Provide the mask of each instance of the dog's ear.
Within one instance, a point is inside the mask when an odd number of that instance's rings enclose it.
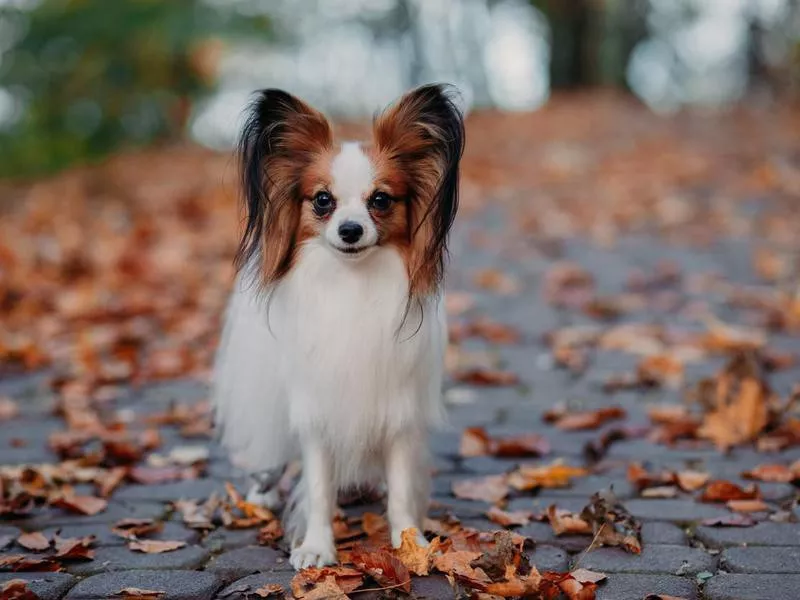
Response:
[[[465,136],[462,114],[453,101],[452,96],[454,89],[450,86],[438,84],[420,87],[405,95],[376,118],[374,124],[374,135],[377,151],[409,180],[409,253],[408,264],[411,294],[419,296],[436,291],[443,277],[448,235],[456,213],[458,204],[459,164],[463,153]]]
[[[241,164],[241,179],[246,215],[246,223],[236,257],[236,265],[239,269],[252,266],[256,258],[260,266],[259,281],[264,284],[275,282],[289,270],[295,252],[297,231],[303,202],[299,195],[299,185],[303,172],[318,156],[332,147],[332,131],[329,123],[323,115],[297,98],[281,90],[266,89],[259,92],[250,107],[238,146]]]

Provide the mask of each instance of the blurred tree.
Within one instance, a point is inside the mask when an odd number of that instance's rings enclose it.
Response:
[[[182,132],[193,100],[209,92],[214,85],[222,35],[265,35],[269,26],[265,16],[248,16],[198,0],[41,0],[31,9],[15,8],[13,3],[0,9],[0,176],[25,176],[56,170],[79,160],[94,160],[121,146],[137,146],[178,137]]]

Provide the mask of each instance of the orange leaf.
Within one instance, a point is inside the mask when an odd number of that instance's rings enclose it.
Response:
[[[138,540],[127,543],[130,550],[142,552],[149,554],[158,554],[173,551],[185,547],[187,544],[183,541],[171,541],[149,540]]]
[[[492,504],[498,502],[507,496],[509,489],[505,475],[491,475],[483,477],[460,480],[453,482],[452,489],[455,496],[464,499],[485,501]]]

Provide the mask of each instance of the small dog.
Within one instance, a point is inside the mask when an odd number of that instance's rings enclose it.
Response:
[[[392,543],[399,545],[402,530],[414,527],[421,533],[429,495],[428,428],[442,417],[441,394],[444,350],[447,338],[442,285],[448,237],[458,206],[459,165],[464,145],[464,122],[447,85],[427,85],[408,93],[374,119],[372,141],[334,143],[331,125],[322,114],[295,97],[278,90],[261,90],[252,106],[239,143],[247,220],[237,257],[238,275],[228,309],[214,373],[213,402],[222,440],[236,464],[255,470],[279,470],[292,460],[302,460],[302,473],[283,518],[292,548],[291,563],[297,569],[336,563],[332,522],[338,491],[363,485],[386,484]]]

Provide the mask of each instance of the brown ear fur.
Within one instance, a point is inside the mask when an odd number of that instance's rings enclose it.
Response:
[[[411,91],[375,119],[374,134],[377,155],[375,160],[385,168],[402,174],[408,182],[408,226],[409,238],[404,249],[408,266],[411,296],[417,297],[437,292],[443,277],[448,235],[457,210],[459,165],[464,145],[464,128],[461,114],[449,96],[450,88],[442,85],[427,85]]]
[[[241,174],[247,217],[245,230],[237,253],[236,264],[239,269],[251,266],[257,255],[260,267],[257,280],[266,285],[279,280],[290,268],[295,254],[302,204],[300,185],[304,171],[332,147],[332,134],[330,125],[323,115],[298,99],[280,90],[269,89],[260,91],[252,106],[239,143]]]

